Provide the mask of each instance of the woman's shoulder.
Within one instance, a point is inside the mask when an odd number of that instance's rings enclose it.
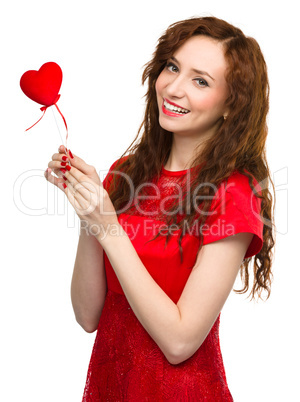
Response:
[[[241,172],[237,170],[233,171],[226,181],[226,191],[239,193],[248,195],[254,193],[260,193],[261,191],[261,187],[257,180],[255,179],[254,175],[245,169],[243,170],[245,171]]]
[[[121,166],[123,162],[124,162],[128,159],[130,155],[126,155],[114,161],[109,170],[109,172],[113,170],[116,167]]]
[[[231,174],[218,185],[212,201],[211,209],[219,208],[225,204],[232,203],[242,205],[245,209],[250,208],[253,203],[256,204],[259,209],[261,200],[257,195],[261,196],[261,187],[253,175],[246,170],[242,172],[235,169]]]

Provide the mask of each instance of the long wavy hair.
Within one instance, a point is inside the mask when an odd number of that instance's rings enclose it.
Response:
[[[200,218],[196,211],[195,202],[183,207],[184,218],[177,226],[181,233],[179,239],[179,247],[182,258],[181,240],[185,233],[184,228],[189,227],[196,219],[200,219],[200,225],[204,224],[212,202],[212,186],[198,186],[199,183],[213,183],[217,187],[235,171],[239,172],[247,176],[252,190],[261,200],[261,219],[264,224],[263,231],[263,245],[261,251],[254,256],[243,260],[240,271],[240,275],[244,285],[243,289],[233,291],[244,294],[249,288],[249,275],[248,266],[254,257],[253,271],[254,279],[251,293],[253,299],[257,293],[260,298],[262,290],[267,290],[267,300],[271,292],[273,251],[275,234],[274,214],[275,200],[275,190],[267,163],[265,146],[268,130],[266,121],[269,108],[269,84],[266,64],[260,48],[255,39],[245,36],[241,30],[223,20],[213,17],[195,17],[171,24],[159,40],[152,58],[146,65],[142,77],[142,85],[148,80],[148,86],[144,119],[134,140],[120,158],[113,171],[121,171],[126,173],[130,178],[134,188],[160,174],[162,166],[168,159],[172,144],[172,133],[165,130],[159,125],[159,114],[155,86],[158,76],[165,67],[168,60],[181,45],[194,35],[204,35],[222,43],[225,57],[227,63],[226,80],[229,90],[229,95],[225,104],[229,112],[227,119],[221,122],[215,134],[205,142],[204,147],[194,159],[190,167],[202,166],[197,171],[190,192],[203,201],[200,208],[204,213]],[[108,193],[117,212],[128,203],[131,191],[123,174],[115,174]],[[167,213],[166,221],[168,225],[175,223],[177,213]],[[259,194],[255,191],[253,177],[262,186]],[[274,202],[268,187],[271,182],[273,188]],[[203,244],[203,239],[200,234],[200,245],[197,256]],[[177,207],[175,203],[168,211],[174,211]],[[153,240],[161,233],[157,233]]]

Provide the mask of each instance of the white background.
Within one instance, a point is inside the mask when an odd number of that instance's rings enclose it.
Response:
[[[96,332],[88,335],[75,321],[70,298],[70,285],[78,238],[78,219],[63,194],[46,181],[43,174],[52,155],[65,140],[65,130],[58,115],[62,138],[61,140],[50,109],[40,123],[28,132],[23,132],[41,116],[39,105],[26,98],[19,88],[20,77],[26,70],[36,70],[47,61],[56,61],[62,68],[64,77],[58,104],[66,118],[69,128],[68,147],[103,174],[130,144],[135,137],[143,116],[145,88],[140,85],[143,66],[150,58],[158,38],[170,23],[193,16],[214,15],[240,27],[246,35],[255,37],[262,49],[268,66],[271,89],[267,157],[276,187],[277,205],[276,209],[277,235],[272,293],[268,301],[250,302],[245,296],[231,293],[221,315],[220,338],[228,385],[236,402],[300,401],[298,381],[299,339],[299,265],[296,253],[300,236],[297,229],[299,196],[298,184],[299,140],[299,22],[295,1],[205,1],[88,1],[15,1],[3,2],[0,11],[1,65],[0,83],[1,121],[1,247],[1,383],[0,400],[7,402],[27,401],[36,402],[81,402],[89,361]],[[237,280],[235,289],[240,289],[241,282]]]

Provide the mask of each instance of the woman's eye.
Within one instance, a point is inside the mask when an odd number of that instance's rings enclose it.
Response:
[[[178,70],[177,66],[172,63],[167,63],[166,67],[169,71],[173,72],[177,72]]]
[[[208,84],[204,79],[200,78],[194,80],[198,83],[199,86],[208,86]]]

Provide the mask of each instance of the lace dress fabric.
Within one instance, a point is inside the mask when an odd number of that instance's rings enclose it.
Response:
[[[233,401],[227,382],[220,346],[219,337],[220,313],[203,343],[193,356],[178,365],[173,365],[169,363],[159,348],[140,323],[133,312],[125,296],[107,256],[104,251],[104,260],[108,290],[99,323],[88,370],[82,402],[119,401],[203,401],[220,402]],[[119,215],[119,222],[127,233],[141,260],[153,278],[170,298],[177,303],[196,260],[196,254],[200,244],[199,236],[195,233],[186,233],[182,239],[183,259],[181,263],[177,238],[179,233],[175,233],[165,248],[165,236],[159,236],[156,240],[149,242],[165,222],[164,215],[161,211],[161,200],[173,201],[173,197],[182,186],[187,171],[171,172],[162,168],[161,175],[153,181],[160,191],[160,196],[141,200],[140,206]],[[211,221],[211,225],[222,217],[222,221],[233,223],[235,233],[247,231],[254,234],[253,240],[247,251],[246,257],[258,252],[262,246],[262,223],[258,217],[247,209],[249,205],[250,186],[243,175],[234,176],[232,180],[235,184],[230,192],[224,191],[224,196],[228,206],[224,215],[220,213],[220,209],[216,202],[217,213]],[[209,231],[204,235],[204,244],[228,236],[222,232],[215,234]],[[257,200],[253,207],[259,216],[260,204]],[[105,179],[103,184],[106,189],[109,184]]]

